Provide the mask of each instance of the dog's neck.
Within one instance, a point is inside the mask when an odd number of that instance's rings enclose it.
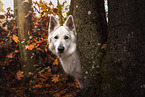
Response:
[[[80,64],[80,60],[79,55],[77,51],[76,49],[76,51],[68,55],[61,58],[59,58],[65,72],[66,72],[70,74],[72,74],[69,72],[73,72],[75,69],[76,65]],[[67,68],[67,69],[66,70],[66,68]],[[69,68],[69,69],[68,70],[68,68]],[[71,69],[72,68],[74,69]]]
[[[73,58],[74,56],[78,56],[78,53],[76,49],[73,53],[66,55],[60,57],[60,59],[65,60],[70,59],[68,58]]]

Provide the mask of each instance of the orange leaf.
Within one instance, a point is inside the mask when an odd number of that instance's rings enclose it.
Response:
[[[42,49],[40,48],[36,48],[37,50],[42,51]]]
[[[54,60],[54,58],[49,55],[48,55],[51,60]]]
[[[48,42],[48,39],[44,39],[42,40]]]
[[[26,44],[25,49],[32,50],[34,49],[34,44],[33,43],[28,45],[27,46]]]
[[[12,38],[17,44],[19,41],[19,40],[17,36],[13,34]]]
[[[58,65],[59,61],[58,58],[56,58],[53,63],[53,65]]]
[[[18,50],[13,51],[16,53],[17,53],[20,51]]]
[[[13,58],[13,52],[9,54],[5,57],[12,58]]]
[[[46,51],[44,52],[47,52],[47,48],[43,49]]]
[[[14,26],[13,29],[14,31],[16,28],[16,26]]]
[[[59,80],[59,75],[53,75],[52,80],[54,83],[58,82],[59,81],[58,78]]]
[[[43,4],[42,0],[40,0],[38,7],[43,7]]]
[[[5,42],[1,41],[0,44],[3,44]]]
[[[42,3],[42,0],[40,0],[39,4],[40,3]]]
[[[41,88],[42,86],[43,85],[38,85],[40,84],[33,86],[33,88]]]

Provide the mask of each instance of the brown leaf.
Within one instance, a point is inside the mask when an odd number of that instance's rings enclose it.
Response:
[[[102,49],[106,50],[106,44],[103,44],[101,48]]]
[[[51,1],[50,1],[49,5],[51,5],[49,6],[53,5]]]
[[[71,94],[66,94],[65,97],[75,97]]]
[[[22,77],[24,77],[23,73],[24,72],[19,70],[16,74],[16,76],[17,80],[21,80]]]
[[[54,95],[52,96],[56,97],[60,97],[62,95],[59,93],[54,93]]]
[[[53,8],[53,12],[56,13],[58,12],[58,9],[57,8]]]

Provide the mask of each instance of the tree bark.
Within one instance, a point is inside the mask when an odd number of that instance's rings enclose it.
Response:
[[[143,0],[131,0],[133,1],[127,0],[109,0],[109,19],[108,17],[109,23],[109,29],[107,49],[107,54],[104,59],[102,66],[102,75],[103,79],[102,84],[102,88],[103,94],[107,94],[107,97],[144,97],[145,95],[145,86],[144,88],[145,82],[145,54],[144,56],[145,50],[145,33],[144,35],[145,29],[145,6],[144,8],[145,1]]]
[[[104,1],[102,0],[87,0],[89,1],[83,0],[74,0],[74,13],[75,23],[77,31],[78,39],[78,48],[79,50],[81,63],[84,74],[84,77],[85,87],[88,87],[91,82],[92,79],[96,79],[98,77],[95,75],[99,74],[100,66],[100,64],[103,54],[100,49],[103,44],[104,43],[105,43],[107,35],[107,24],[105,16],[104,3]]]
[[[17,15],[18,3],[17,1],[19,0],[14,0],[14,16],[18,16]]]
[[[145,33],[144,35],[145,29],[145,6],[144,8],[145,1],[143,0],[138,1],[136,0],[128,1],[130,0],[116,0],[118,1],[113,0],[109,0],[109,16],[108,21],[109,19],[108,30],[107,47],[106,54],[102,61],[99,61],[99,66],[100,68],[99,72],[100,76],[94,76],[98,78],[97,79],[93,79],[93,85],[88,88],[83,90],[85,92],[79,92],[77,96],[75,97],[145,97],[145,60],[145,54],[144,56],[145,50]],[[100,51],[98,51],[98,45],[96,44],[101,43],[100,38],[98,32],[96,35],[96,33],[100,27],[106,29],[107,27],[98,24],[98,18],[93,18],[96,17],[94,16],[99,17],[97,11],[93,11],[93,14],[89,15],[86,14],[88,10],[92,12],[90,9],[92,7],[89,2],[93,3],[92,2],[92,0],[87,2],[88,3],[82,1],[84,0],[78,0],[80,1],[75,1],[75,7],[77,7],[75,11],[75,15],[78,37],[78,42],[81,60],[81,63],[85,74],[84,76],[89,79],[87,81],[85,78],[85,83],[90,82],[89,77],[90,79],[91,74],[93,74],[97,71],[95,68],[94,72],[91,67],[94,66],[98,65],[98,60],[96,57]],[[97,10],[99,4],[101,3],[95,3],[100,0],[95,0],[92,5],[94,4],[94,8],[93,9]],[[105,32],[103,34],[106,36]],[[94,44],[95,45],[90,45],[90,44]],[[93,15],[93,17],[89,17]],[[93,25],[91,24],[94,23]],[[85,72],[88,71],[90,72]],[[89,76],[86,75],[88,74]]]
[[[31,33],[31,28],[32,30],[31,24],[32,26],[31,19],[31,8],[32,0],[27,1],[23,0],[17,0],[18,6],[17,14],[18,18],[17,17],[18,31],[19,42],[20,40],[19,45],[20,52],[22,63],[23,61],[22,71],[24,72],[24,76],[23,80],[25,81],[29,80],[29,79],[33,74],[34,70],[35,72],[34,61],[33,52],[26,49],[26,45],[30,44],[29,43],[29,39],[28,34]]]

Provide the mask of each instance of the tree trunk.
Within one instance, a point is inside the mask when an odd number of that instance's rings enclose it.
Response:
[[[99,74],[100,64],[102,56],[103,55],[100,49],[100,48],[106,40],[107,32],[107,24],[105,16],[104,3],[104,1],[102,0],[87,0],[89,1],[83,0],[74,0],[74,13],[75,23],[77,31],[78,39],[78,48],[79,50],[81,63],[84,74],[84,77],[85,87],[88,87],[91,82],[91,78],[95,79],[98,77],[95,75]]]
[[[5,12],[5,10],[3,8],[3,4],[1,0],[0,1],[0,12]]]
[[[34,62],[34,58],[32,53],[33,52],[26,49],[26,45],[30,44],[29,43],[29,39],[28,34],[31,33],[31,28],[32,30],[31,24],[32,26],[31,19],[31,6],[32,2],[31,0],[27,1],[23,0],[17,0],[18,6],[17,14],[18,18],[17,17],[18,31],[18,36],[20,41],[19,43],[19,47],[20,51],[21,59],[23,63],[22,69],[24,73],[24,77],[23,80],[26,81],[32,76],[34,71],[35,71]]]
[[[99,65],[98,64],[98,60],[96,57],[100,51],[98,51],[98,45],[96,44],[100,43],[100,34],[96,33],[97,32],[98,32],[98,28],[104,28],[106,29],[107,27],[98,24],[98,19],[99,15],[98,15],[97,11],[93,11],[93,14],[89,15],[86,14],[86,12],[90,13],[92,6],[90,5],[90,1],[94,6],[93,10],[97,10],[99,4],[101,3],[95,3],[99,0],[97,0],[92,3],[91,1],[93,0],[86,2],[81,2],[84,0],[78,0],[80,1],[75,1],[76,12],[75,16],[78,36],[78,42],[81,60],[81,63],[85,74],[84,76],[89,79],[84,81],[91,82],[89,81],[90,75],[97,71],[95,70],[93,71],[91,67],[96,65],[100,66],[101,67],[99,71],[100,75],[97,79],[93,81],[93,85],[88,88],[84,91],[86,93],[80,93],[75,97],[81,97],[79,96],[86,97],[145,97],[145,54],[144,56],[145,50],[145,33],[144,35],[145,29],[145,6],[144,8],[145,1],[143,0],[138,1],[136,0],[131,1],[127,0],[124,1],[120,0],[114,1],[116,0],[109,0],[109,16],[108,21],[109,19],[108,30],[107,47],[106,54],[102,61],[99,61]],[[97,19],[95,18],[94,18],[96,15]],[[90,16],[93,16],[91,19]],[[93,25],[91,24],[94,23]],[[88,74],[89,76],[86,75]]]
[[[104,59],[102,66],[102,75],[103,79],[102,84],[103,94],[107,94],[107,97],[145,97],[145,46],[145,33],[144,35],[145,29],[145,6],[144,8],[145,1],[143,0],[131,0],[133,1],[127,0],[109,0],[109,19],[108,17],[109,23],[109,29],[107,50],[107,54],[105,58]]]
[[[18,3],[17,1],[19,0],[14,0],[14,16],[18,16],[17,15]]]

